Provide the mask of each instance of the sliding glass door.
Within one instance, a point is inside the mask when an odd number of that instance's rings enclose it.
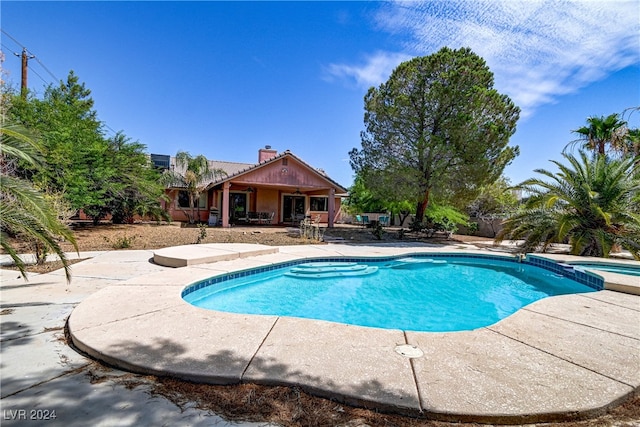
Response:
[[[301,196],[285,195],[283,198],[283,221],[286,223],[298,223],[304,218],[306,209],[305,208],[305,197]]]

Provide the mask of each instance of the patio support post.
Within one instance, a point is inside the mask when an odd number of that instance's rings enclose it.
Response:
[[[335,208],[335,189],[330,187],[329,191],[328,204],[328,228],[333,228],[334,224]]]
[[[222,209],[222,227],[230,227],[229,218],[229,196],[230,198],[229,192],[231,184],[228,181],[223,183]]]

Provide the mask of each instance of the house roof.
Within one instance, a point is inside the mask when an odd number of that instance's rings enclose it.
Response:
[[[243,171],[252,166],[252,164],[248,163],[244,163],[232,162],[213,160],[209,160],[209,169],[217,169],[221,170],[225,172],[227,176],[231,176]]]
[[[208,183],[207,189],[237,178],[255,170],[264,167],[285,157],[290,157],[296,160],[311,172],[316,174],[336,187],[336,193],[347,193],[347,189],[332,179],[322,170],[313,167],[286,149],[285,151],[259,163],[247,163],[231,162],[215,160],[208,160],[210,169],[216,169],[224,171],[226,175],[220,176]],[[175,166],[175,157],[171,157],[171,164]]]

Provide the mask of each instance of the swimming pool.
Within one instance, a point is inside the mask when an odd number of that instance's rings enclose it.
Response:
[[[568,264],[575,267],[594,270],[598,270],[616,273],[626,275],[636,276],[640,276],[640,267],[630,266],[618,264],[614,265],[615,264],[594,263],[570,262]]]
[[[440,332],[470,330],[490,325],[512,314],[524,306],[548,296],[596,291],[590,287],[546,269],[518,262],[490,257],[439,256],[431,257],[404,257],[391,259],[335,260],[291,264],[260,272],[248,271],[237,273],[232,277],[211,279],[192,285],[183,291],[184,300],[198,307],[226,312],[301,317],[363,326],[414,331]]]

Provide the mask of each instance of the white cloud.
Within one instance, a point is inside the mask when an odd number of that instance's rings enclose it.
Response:
[[[372,86],[378,85],[383,81],[387,80],[394,68],[402,62],[411,58],[413,56],[402,53],[394,53],[379,51],[364,58],[364,63],[360,65],[330,64],[325,70],[328,79],[336,78],[343,79],[354,82],[358,87],[365,88]]]
[[[556,0],[438,0],[385,3],[377,17],[377,24],[381,30],[408,37],[403,50],[426,56],[445,46],[453,48],[468,47],[484,58],[495,75],[497,89],[508,94],[523,110],[523,117],[532,114],[538,106],[553,102],[558,96],[571,93],[624,67],[640,62],[640,3],[636,0],[582,1]],[[327,71],[334,76],[354,78],[359,85],[375,85],[385,80],[404,55],[378,52],[361,65],[331,65]]]

